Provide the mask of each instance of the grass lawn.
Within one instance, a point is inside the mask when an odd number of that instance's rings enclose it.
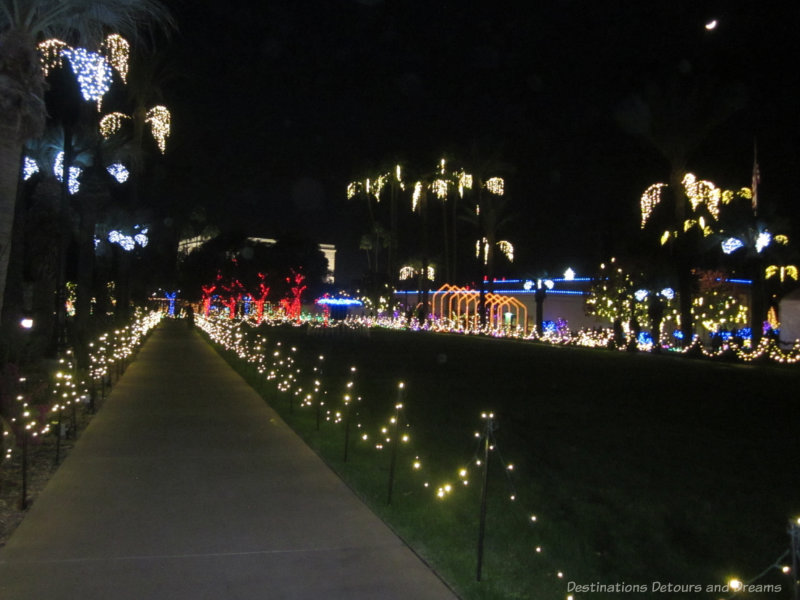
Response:
[[[732,574],[748,582],[788,549],[787,521],[800,515],[800,403],[797,397],[800,368],[729,364],[683,358],[546,346],[525,342],[373,329],[368,336],[318,337],[298,328],[261,328],[271,349],[278,340],[297,349],[301,386],[309,389],[309,370],[319,354],[325,354],[323,383],[329,408],[339,410],[350,365],[358,366],[355,388],[362,398],[352,423],[348,461],[344,463],[344,426],[325,421],[317,431],[314,408],[290,408],[289,393],[277,394],[272,383],[260,385],[266,399],[343,478],[434,567],[462,598],[566,598],[570,583],[641,584],[647,593],[576,593],[574,598],[723,598],[731,594],[706,591],[708,585],[723,585]],[[495,412],[497,449],[491,459],[484,562],[481,582],[475,580],[482,469],[471,466],[469,487],[460,484],[457,472],[475,457],[481,411]],[[375,451],[375,434],[393,413],[399,380],[406,382],[405,410],[412,442],[400,449],[392,505],[386,505],[390,450]],[[774,570],[757,582],[782,585],[781,593],[738,593],[737,598],[791,598],[790,578]],[[653,593],[654,583],[702,585],[701,593]],[[446,481],[458,487],[445,500],[436,499],[435,489]],[[497,454],[514,466],[512,491]],[[424,466],[419,472],[409,467],[417,455]],[[367,443],[359,438],[364,430],[371,436]]]

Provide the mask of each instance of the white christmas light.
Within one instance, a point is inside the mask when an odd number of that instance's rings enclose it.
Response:
[[[743,242],[737,238],[732,237],[725,240],[721,243],[722,251],[726,254],[730,254],[744,246]]]
[[[83,48],[65,48],[61,53],[69,60],[78,81],[84,100],[100,102],[103,96],[110,89],[113,72],[111,67],[104,57],[97,53],[90,52]]]
[[[772,237],[770,233],[766,231],[763,231],[758,234],[755,244],[756,249],[758,253],[759,253],[771,243]]]
[[[648,295],[648,291],[643,289],[638,289],[634,294],[635,299],[640,302],[644,301],[647,297]]]
[[[108,173],[117,180],[118,183],[124,183],[128,180],[129,176],[129,171],[125,166],[120,163],[115,163],[108,166],[107,169]]]
[[[78,193],[80,186],[79,178],[82,172],[81,168],[75,166],[71,166],[69,172],[68,189],[70,194]],[[53,166],[53,171],[56,178],[59,182],[63,181],[63,162],[64,152],[60,151],[56,156]]]
[[[27,181],[31,177],[35,174],[39,172],[39,167],[37,161],[29,157],[25,156],[23,163],[23,180]]]
[[[664,297],[670,300],[674,299],[675,295],[674,289],[670,288],[665,288],[661,290],[660,294]]]

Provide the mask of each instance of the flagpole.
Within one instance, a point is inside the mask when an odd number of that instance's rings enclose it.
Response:
[[[752,198],[752,207],[754,216],[757,216],[758,210],[758,184],[760,181],[760,171],[757,158],[757,141],[754,137],[754,148],[753,152],[754,154],[752,178],[751,182]]]

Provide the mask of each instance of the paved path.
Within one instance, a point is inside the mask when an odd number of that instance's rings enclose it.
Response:
[[[156,330],[114,390],[0,554],[0,597],[4,600],[101,600],[354,599],[451,600],[456,597],[387,527],[383,525],[227,364],[182,322],[168,321]]]

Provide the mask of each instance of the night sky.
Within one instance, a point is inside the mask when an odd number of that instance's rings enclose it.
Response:
[[[657,2],[550,0],[546,2],[436,2],[361,0],[268,0],[259,7],[201,1],[171,3],[180,29],[162,49],[179,75],[164,85],[165,101],[173,111],[173,131],[167,159],[175,211],[203,204],[210,220],[224,228],[241,227],[251,234],[278,236],[293,229],[340,248],[337,276],[343,283],[367,267],[356,247],[367,226],[359,207],[346,201],[346,183],[385,170],[399,160],[413,170],[432,170],[444,154],[454,170],[476,158],[510,164],[514,170],[503,174],[515,218],[505,237],[516,244],[520,269],[557,271],[571,264],[587,270],[617,250],[638,226],[638,198],[649,184],[668,179],[669,164],[649,143],[625,130],[621,123],[648,124],[640,101],[644,89],[661,90],[677,79],[704,92],[704,115],[723,114],[726,118],[702,134],[689,159],[690,170],[726,189],[750,185],[754,139],[758,139],[762,205],[797,219],[800,127],[799,4],[776,2]],[[719,25],[710,32],[703,26],[714,18]]]

